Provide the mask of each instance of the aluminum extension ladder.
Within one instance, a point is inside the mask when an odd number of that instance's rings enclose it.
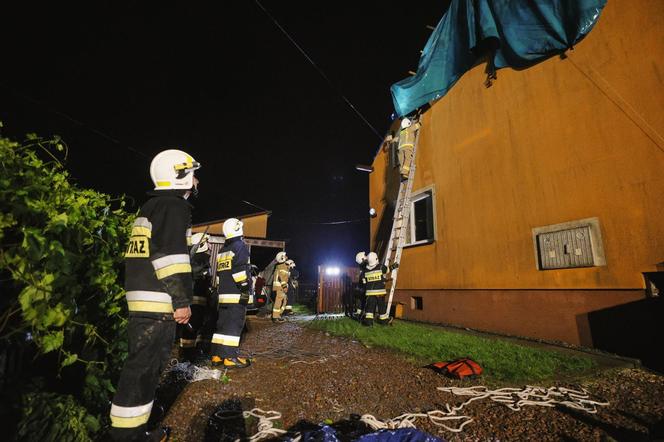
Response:
[[[413,121],[413,124],[419,124],[414,136],[413,149],[409,173],[407,179],[400,182],[398,195],[393,218],[393,224],[387,248],[384,259],[384,265],[389,267],[390,259],[394,256],[393,262],[400,263],[402,252],[406,238],[406,232],[410,225],[409,220],[411,212],[410,208],[412,188],[416,169],[416,157],[420,128],[419,121]],[[398,268],[391,271],[391,285],[386,309],[386,313],[389,314],[396,287],[397,278],[399,269]]]

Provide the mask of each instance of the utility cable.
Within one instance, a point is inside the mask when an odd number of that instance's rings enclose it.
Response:
[[[324,72],[313,60],[307,53],[294,39],[267,9],[261,4],[259,0],[255,0],[255,2],[274,23],[278,28],[306,59],[318,72],[329,85],[332,89],[336,91],[344,101],[356,114],[372,131],[382,142],[383,138],[370,122],[363,115],[338,88],[334,86],[332,82]]]
[[[41,107],[48,112],[58,116],[68,121],[86,129],[92,133],[113,143],[129,150],[145,158],[151,158],[139,150],[130,146],[103,132],[65,113],[54,108],[46,103],[31,97],[15,89],[9,87],[4,84],[0,83],[2,87],[19,97]]]
[[[312,222],[292,221],[281,218],[271,218],[276,221],[288,224],[309,225],[338,225],[355,223],[360,222],[364,222],[368,219],[364,218],[359,218],[348,220],[335,221],[323,222]],[[272,212],[265,208],[253,203],[246,200],[240,200],[241,202],[259,209],[266,212]]]

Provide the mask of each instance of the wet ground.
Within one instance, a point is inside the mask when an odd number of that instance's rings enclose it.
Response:
[[[227,441],[252,437],[257,431],[257,419],[243,419],[241,412],[257,408],[281,413],[281,418],[275,421],[275,427],[301,432],[326,422],[336,429],[342,441],[373,431],[358,419],[361,415],[370,414],[383,421],[407,413],[421,413],[461,403],[467,398],[440,391],[436,387],[482,385],[481,380],[461,381],[445,378],[390,351],[365,347],[361,343],[305,328],[294,321],[278,324],[252,316],[248,321],[249,330],[242,342],[242,353],[254,355],[255,362],[250,368],[228,372],[230,383],[214,380],[167,382],[160,394],[162,401],[172,403],[162,423],[172,428],[172,441]],[[592,414],[563,407],[524,407],[519,411],[514,411],[501,404],[487,400],[478,400],[465,407],[462,413],[474,419],[458,434],[435,426],[426,418],[415,421],[417,427],[446,440],[605,440],[632,441],[664,439],[664,377],[641,369],[622,368],[604,371],[590,379],[576,382],[562,381],[542,386],[585,387],[598,401],[608,401],[609,405]]]

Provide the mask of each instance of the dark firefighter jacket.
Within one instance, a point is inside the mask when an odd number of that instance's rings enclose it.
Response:
[[[192,260],[192,271],[194,280],[193,299],[193,303],[191,304],[205,306],[210,304],[209,299],[210,293],[211,279],[210,264],[209,260],[210,256],[206,253],[196,253]]]
[[[217,272],[219,276],[219,286],[218,291],[220,304],[234,304],[241,303],[241,294],[247,295],[242,303],[246,304],[251,291],[250,276],[251,269],[249,251],[241,237],[237,237],[226,240],[217,257]]]
[[[385,284],[386,280],[385,276],[388,271],[387,267],[383,265],[370,269],[366,268],[361,277],[366,289],[366,296],[380,296],[386,294]]]
[[[365,284],[364,275],[366,271],[366,265],[367,264],[363,263],[359,265],[360,272],[358,280],[357,285],[359,291],[364,292],[365,288]]]
[[[192,299],[192,274],[188,246],[190,238],[191,205],[182,196],[184,192],[164,190],[147,193],[152,197],[142,206],[132,228],[130,240],[125,255],[125,289],[130,315],[151,316],[161,317],[172,314],[175,309],[190,306]]]

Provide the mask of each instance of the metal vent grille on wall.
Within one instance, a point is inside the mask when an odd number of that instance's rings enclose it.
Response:
[[[590,227],[582,227],[578,228],[547,233],[538,235],[538,242],[540,253],[540,263],[542,269],[572,268],[577,267],[588,267],[593,265],[592,247],[590,241]]]
[[[533,229],[538,267],[541,270],[576,268],[606,265],[599,226],[597,218],[587,219]]]

